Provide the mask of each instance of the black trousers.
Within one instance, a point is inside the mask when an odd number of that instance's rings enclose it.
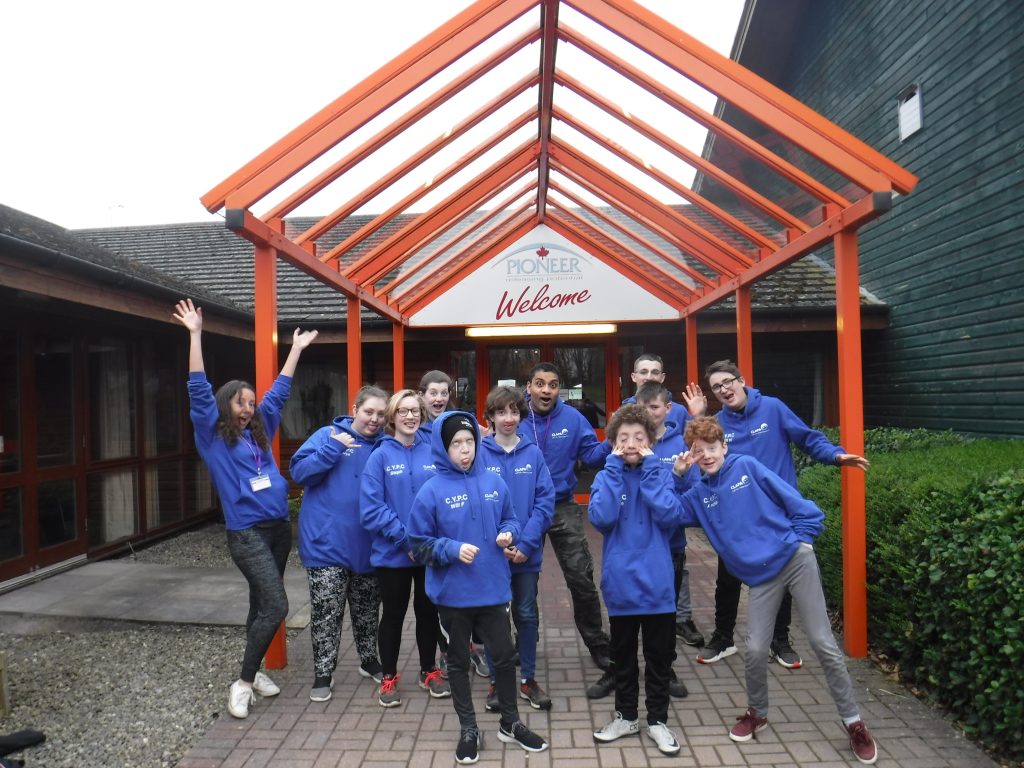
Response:
[[[715,633],[730,641],[734,640],[734,633],[737,617],[742,582],[728,571],[721,558],[719,557],[715,596]],[[783,597],[775,621],[773,636],[773,642],[777,640],[787,640],[791,622],[792,608],[792,598],[788,590]]]
[[[507,728],[520,719],[518,710],[514,658],[515,651],[511,636],[508,604],[479,607],[456,607],[438,606],[441,625],[449,643],[448,658],[448,678],[452,694],[452,701],[462,729],[478,728],[473,704],[470,676],[469,644],[471,636],[476,632],[492,655],[495,671],[495,684],[499,702],[501,724]]]
[[[615,708],[626,720],[637,720],[638,714],[639,680],[638,645],[641,632],[645,667],[645,702],[648,724],[666,723],[669,701],[669,682],[675,650],[675,613],[661,614],[610,616],[612,670],[615,675]]]
[[[385,675],[396,675],[402,633],[409,602],[410,588],[414,586],[413,605],[416,620],[415,631],[419,657],[420,671],[429,672],[436,664],[435,651],[439,645],[443,653],[447,650],[447,644],[441,632],[437,609],[425,592],[425,568],[421,566],[412,566],[405,568],[378,568],[376,572],[380,591],[382,610],[377,636],[382,669]]]

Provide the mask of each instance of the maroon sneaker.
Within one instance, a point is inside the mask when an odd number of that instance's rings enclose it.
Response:
[[[861,763],[870,765],[875,763],[877,759],[877,746],[873,738],[862,720],[859,720],[846,727],[850,738],[850,745],[856,757]]]
[[[758,716],[753,708],[748,708],[742,716],[737,719],[737,723],[731,730],[729,735],[732,740],[738,742],[747,742],[754,738],[756,733],[764,729],[768,723],[767,718]]]

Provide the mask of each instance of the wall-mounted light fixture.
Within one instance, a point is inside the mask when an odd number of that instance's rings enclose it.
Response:
[[[919,84],[913,83],[904,88],[897,96],[898,108],[899,134],[900,140],[903,141],[923,127],[923,110],[921,88]]]
[[[466,337],[474,338],[513,337],[537,336],[574,335],[588,335],[611,334],[617,332],[617,325],[613,323],[590,323],[588,324],[553,324],[488,326],[468,327],[464,330]]]

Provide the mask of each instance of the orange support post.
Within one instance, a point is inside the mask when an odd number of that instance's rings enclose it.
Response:
[[[749,386],[754,386],[754,375],[753,364],[752,341],[751,300],[749,286],[740,286],[736,291],[735,297],[736,303],[737,364],[743,375],[745,383]]]
[[[700,381],[700,375],[698,363],[697,338],[697,320],[696,316],[692,314],[688,314],[685,318],[685,343],[686,365],[686,379],[687,383],[696,383]]]
[[[393,324],[393,337],[392,341],[393,349],[393,385],[396,392],[405,387],[404,340],[404,327],[399,321]]]
[[[860,301],[857,236],[855,230],[845,230],[834,236],[835,250],[840,431],[841,442],[848,452],[860,455],[864,452]],[[863,470],[843,467],[842,472],[843,593],[845,649],[851,657],[865,657],[867,653],[866,523],[866,499],[865,476]]]
[[[255,384],[258,392],[265,393],[270,389],[278,373],[278,345],[276,299],[277,277],[275,249],[257,244],[254,249],[255,259],[254,267],[255,339]],[[281,669],[287,666],[287,649],[284,622],[281,623],[265,655],[265,661],[267,669]],[[276,462],[280,466],[280,441],[278,433],[273,440],[272,450]]]
[[[358,298],[350,297],[347,300],[347,368],[349,405],[354,404],[359,390],[362,385],[361,315],[361,302]]]

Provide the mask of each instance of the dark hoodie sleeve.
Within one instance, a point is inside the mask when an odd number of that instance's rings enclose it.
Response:
[[[445,537],[436,536],[436,513],[433,496],[428,485],[417,493],[411,508],[408,527],[409,541],[417,561],[429,567],[442,567],[458,560],[461,543]]]
[[[387,455],[379,449],[371,455],[363,470],[360,485],[360,520],[363,528],[373,534],[383,536],[395,546],[404,551],[411,549],[406,528],[387,502],[384,463]]]
[[[664,530],[674,530],[684,523],[682,507],[670,476],[671,474],[657,456],[651,455],[644,458],[641,469],[640,496],[652,511],[654,523]]]
[[[534,504],[528,520],[523,529],[516,546],[524,556],[529,557],[543,546],[543,537],[551,525],[553,518],[555,498],[554,485],[546,463],[541,459],[534,496]]]
[[[758,462],[750,460],[750,473],[756,475],[758,485],[767,496],[777,505],[784,510],[791,522],[793,531],[802,542],[812,543],[823,530],[824,514],[815,503],[802,497],[796,490],[768,468]]]
[[[835,464],[837,455],[846,451],[842,447],[832,444],[822,432],[813,429],[806,424],[787,406],[779,400],[777,406],[783,421],[783,425],[787,438],[815,461],[827,464]]]
[[[289,470],[292,480],[297,484],[305,487],[314,486],[321,482],[340,459],[346,449],[342,443],[331,438],[331,427],[324,427],[314,432],[298,449],[290,461]],[[359,450],[369,450],[366,446]]]
[[[623,472],[624,464],[622,459],[618,456],[609,456],[604,468],[596,476],[591,488],[590,501],[588,507],[588,517],[597,530],[603,533],[608,533],[614,529],[619,520],[621,498],[624,488]]]

